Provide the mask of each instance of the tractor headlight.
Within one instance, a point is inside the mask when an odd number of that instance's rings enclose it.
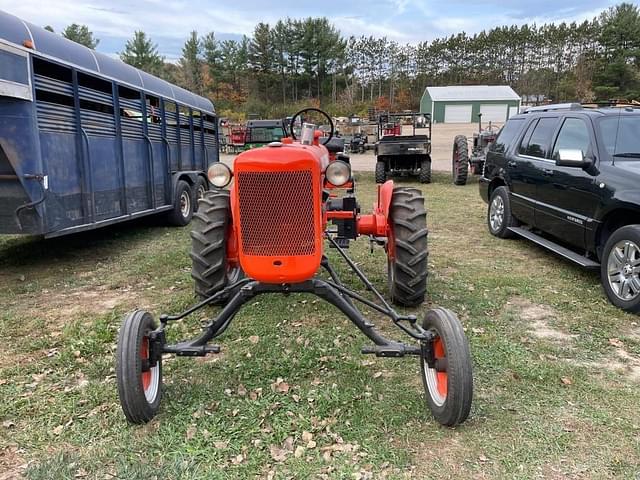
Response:
[[[232,177],[232,172],[230,168],[225,164],[221,162],[216,162],[209,167],[207,174],[209,182],[214,186],[218,188],[223,188],[228,185],[231,181]]]
[[[325,174],[327,180],[332,184],[336,186],[342,186],[350,180],[351,176],[351,172],[350,165],[343,161],[337,160],[338,161],[331,162],[327,168]]]

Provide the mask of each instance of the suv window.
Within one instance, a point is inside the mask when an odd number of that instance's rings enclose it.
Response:
[[[513,140],[521,129],[525,118],[509,119],[500,131],[496,140],[492,145],[491,150],[498,153],[504,153],[508,147],[508,146]]]
[[[557,118],[550,118],[548,117],[539,119],[537,123],[533,122],[529,127],[518,152],[521,154],[541,158],[547,158],[547,148],[549,144],[557,122]]]
[[[587,126],[583,120],[575,118],[567,118],[563,124],[558,135],[553,151],[552,158],[554,159],[558,159],[559,150],[564,149],[581,150],[584,156],[586,156],[590,149],[590,138]]]

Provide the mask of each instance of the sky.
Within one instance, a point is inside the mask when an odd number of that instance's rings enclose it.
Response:
[[[77,2],[65,0],[0,0],[0,9],[42,26],[51,25],[57,33],[70,23],[87,24],[100,41],[98,50],[106,54],[115,55],[122,50],[127,39],[131,38],[135,30],[144,30],[159,47],[159,52],[169,60],[179,59],[182,46],[190,31],[195,30],[202,35],[214,30],[217,39],[239,39],[243,35],[250,36],[257,22],[274,23],[283,17],[302,18],[312,16],[326,16],[346,36],[370,35],[392,39],[404,43],[416,43],[460,32],[475,33],[495,26],[528,23],[543,23],[591,19],[605,9],[619,2],[612,0],[498,0],[467,1],[457,0],[436,1],[432,0],[326,0],[309,2],[286,0],[270,1],[248,0],[209,1],[197,0],[137,0],[133,2],[122,0],[98,0],[87,2]]]

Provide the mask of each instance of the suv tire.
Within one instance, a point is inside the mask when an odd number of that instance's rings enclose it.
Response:
[[[508,189],[504,186],[500,186],[493,191],[490,198],[487,213],[487,225],[491,234],[500,238],[513,238],[515,235],[508,227],[517,227],[519,223],[512,214]]]
[[[603,252],[601,264],[601,280],[604,291],[612,304],[624,310],[631,312],[640,312],[640,225],[630,225],[618,229],[610,236],[605,245]]]

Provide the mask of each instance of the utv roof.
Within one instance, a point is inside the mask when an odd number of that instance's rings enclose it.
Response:
[[[215,115],[215,110],[211,101],[126,64],[119,60],[93,50],[18,18],[0,9],[0,43],[11,43],[20,48],[25,49],[25,42],[31,42],[33,52],[44,57],[77,67],[87,72],[92,72],[130,86],[167,98]]]

